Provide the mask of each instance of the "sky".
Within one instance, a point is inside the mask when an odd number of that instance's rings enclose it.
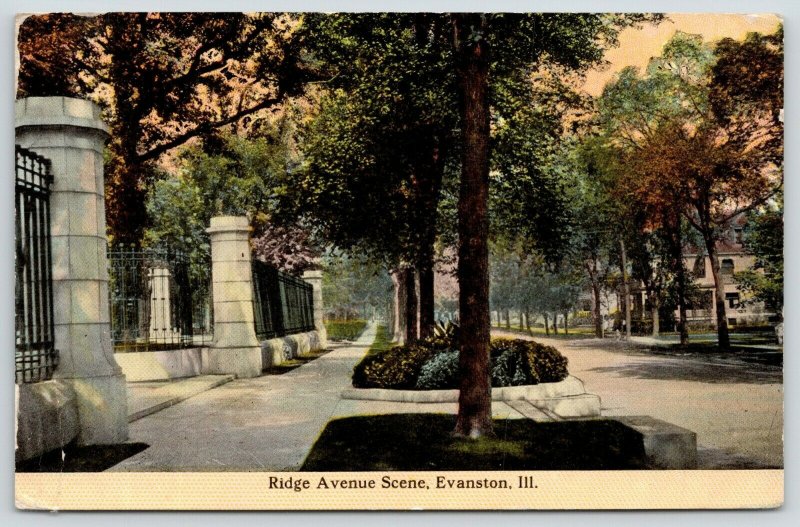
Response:
[[[620,33],[620,46],[606,52],[606,60],[611,63],[605,69],[589,71],[584,87],[589,94],[596,96],[600,94],[605,85],[614,75],[627,66],[635,66],[641,69],[645,67],[651,57],[659,56],[664,44],[678,31],[702,35],[705,41],[712,42],[728,37],[738,40],[743,39],[748,32],[773,33],[781,22],[780,16],[770,14],[755,14],[751,15],[731,14],[688,14],[676,13],[667,15],[668,19],[657,26],[647,24],[639,29],[629,28]]]

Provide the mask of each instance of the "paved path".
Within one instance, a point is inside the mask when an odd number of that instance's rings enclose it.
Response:
[[[233,381],[185,400],[158,412],[141,418],[130,424],[130,441],[150,444],[149,448],[113,467],[109,471],[289,471],[298,470],[325,425],[333,418],[356,415],[413,412],[456,413],[458,403],[424,404],[371,401],[341,400],[341,391],[350,386],[353,367],[365,354],[375,337],[375,326],[370,326],[354,345],[335,345],[333,351],[288,373]],[[493,403],[493,414],[499,418],[524,418],[521,414],[504,403]],[[135,399],[142,399],[149,389],[162,389],[161,384],[141,385]]]
[[[341,347],[301,367],[284,374],[232,381],[130,424],[130,441],[149,443],[150,448],[109,469],[113,471],[222,471],[297,470],[324,426],[331,417],[339,401],[339,394],[348,383],[353,367],[365,353],[375,336],[375,325],[366,329],[357,342],[346,347]]]
[[[782,465],[783,400],[782,367],[748,363],[727,357],[679,356],[655,355],[639,351],[613,339],[557,340],[536,336],[534,340],[557,347],[569,360],[569,372],[583,380],[588,392],[601,396],[603,415],[649,415],[695,431],[698,436],[698,461],[701,468],[758,467],[774,467]]]

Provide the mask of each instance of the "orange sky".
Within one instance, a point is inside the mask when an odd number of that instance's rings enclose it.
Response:
[[[660,55],[661,49],[676,31],[703,35],[705,41],[715,41],[725,37],[729,37],[740,40],[749,32],[773,33],[781,21],[778,16],[770,14],[741,15],[735,14],[693,14],[669,14],[668,19],[657,26],[647,25],[640,29],[625,29],[620,36],[620,46],[607,52],[605,57],[611,64],[603,71],[590,71],[587,75],[585,90],[592,95],[599,95],[605,85],[615,74],[625,67],[631,65],[644,68],[651,57]]]

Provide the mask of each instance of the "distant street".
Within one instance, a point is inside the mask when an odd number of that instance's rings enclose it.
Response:
[[[557,340],[537,336],[535,340],[557,347],[569,360],[570,373],[584,381],[587,391],[601,396],[603,415],[649,415],[692,430],[698,435],[698,459],[700,468],[750,468],[783,466],[783,392],[781,367],[743,361],[731,356],[668,355],[644,353],[620,341],[591,339]],[[503,331],[494,331],[493,335],[502,335]]]

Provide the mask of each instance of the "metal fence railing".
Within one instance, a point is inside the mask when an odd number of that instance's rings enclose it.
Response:
[[[263,262],[254,259],[252,263],[253,275],[255,332],[258,338],[266,339],[314,330],[313,307],[313,295],[311,285],[301,279],[279,271]]]
[[[50,238],[50,186],[53,181],[48,160],[17,145],[15,149],[16,164],[15,195],[15,356],[16,369],[15,378],[17,383],[31,383],[50,379],[58,362],[58,353],[54,345],[54,328],[51,243]]]
[[[158,248],[143,249],[135,247],[113,246],[108,251],[109,269],[109,296],[111,315],[111,331],[115,352],[154,351],[202,346],[212,340],[212,326],[209,265],[194,265],[189,257],[181,252]]]

